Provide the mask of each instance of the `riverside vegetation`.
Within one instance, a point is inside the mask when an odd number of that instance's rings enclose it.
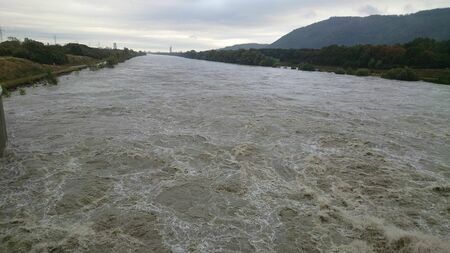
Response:
[[[176,55],[188,58],[256,66],[268,66],[273,67],[288,66],[302,70],[312,71],[316,70],[361,76],[380,76],[384,78],[411,81],[421,80],[443,84],[450,84],[450,40],[440,41],[424,38],[418,38],[409,43],[393,45],[373,45],[339,46],[335,45],[317,49],[256,49],[228,51],[224,50],[215,50],[199,52],[193,51],[182,53]]]
[[[98,48],[92,48],[85,45],[75,43],[71,43],[64,45],[49,45],[27,38],[22,41],[15,38],[9,38],[7,41],[0,43],[0,85],[6,90],[5,95],[9,94],[8,90],[14,89],[20,85],[24,84],[28,84],[39,81],[44,81],[49,84],[56,85],[58,81],[56,76],[89,67],[92,69],[97,69],[104,66],[111,67],[119,63],[140,55],[145,55],[145,52],[137,52],[128,48],[120,49]]]

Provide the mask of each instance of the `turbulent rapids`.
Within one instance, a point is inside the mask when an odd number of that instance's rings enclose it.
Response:
[[[0,252],[305,252],[450,252],[450,86],[418,82],[397,82],[372,77],[366,78],[258,67],[250,67],[163,56],[148,56],[135,58],[112,69],[79,72],[61,78],[59,86],[28,87],[26,96],[15,94],[4,102],[10,142],[5,157],[0,160]]]

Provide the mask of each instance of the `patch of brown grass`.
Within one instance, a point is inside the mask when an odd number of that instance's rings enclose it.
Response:
[[[29,61],[29,60],[11,57],[0,57],[0,82],[2,82],[22,78],[28,76],[37,75],[45,72],[45,68],[43,65]]]

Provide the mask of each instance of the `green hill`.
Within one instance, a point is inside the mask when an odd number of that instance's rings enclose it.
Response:
[[[348,46],[360,44],[390,44],[405,43],[419,37],[424,37],[439,40],[446,40],[450,39],[450,8],[438,9],[422,11],[414,14],[404,15],[390,15],[386,16],[380,15],[376,15],[365,17],[335,17],[301,28],[295,30],[279,39],[267,48],[320,48],[332,45],[344,45]]]
[[[253,43],[250,43],[246,44],[239,44],[231,46],[229,46],[218,50],[232,50],[249,49],[259,49],[267,47],[270,44],[263,44]]]

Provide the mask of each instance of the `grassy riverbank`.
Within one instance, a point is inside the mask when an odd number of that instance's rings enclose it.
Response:
[[[48,65],[36,63],[28,60],[12,57],[0,57],[0,85],[5,89],[14,89],[21,85],[32,84],[39,81],[46,80],[49,75],[53,75],[56,76],[65,74],[87,68],[89,64],[74,65],[75,64],[61,65]],[[90,64],[94,64],[96,62],[91,62]]]
[[[45,65],[37,63],[32,62],[28,60],[12,57],[0,57],[0,84],[3,88],[8,89],[14,89],[21,85],[34,83],[38,81],[45,80],[49,74],[49,72],[56,76],[66,74],[75,71],[83,69],[88,67],[88,64],[76,65],[65,65],[61,66],[55,65]]]
[[[131,58],[146,54],[143,52],[137,52],[127,48],[121,49],[111,49],[93,48],[80,44],[71,43],[63,46],[57,45],[45,45],[40,42],[28,39],[21,41],[13,38],[0,44],[0,85],[4,88],[8,90],[14,89],[21,85],[31,84],[39,81],[46,80],[53,83],[57,83],[56,76],[87,68],[96,69],[100,67],[112,67]]]

